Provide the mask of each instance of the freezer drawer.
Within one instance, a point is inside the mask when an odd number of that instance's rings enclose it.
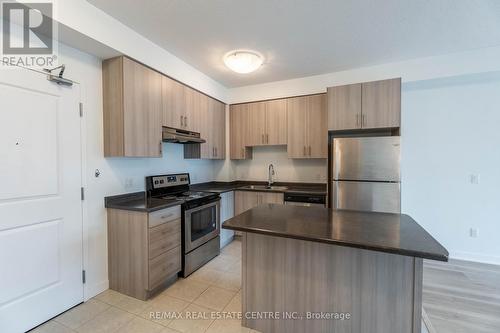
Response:
[[[400,183],[367,182],[345,181],[334,181],[332,185],[332,208],[367,211],[395,213],[400,213]]]
[[[334,138],[332,146],[332,155],[333,161],[332,180],[380,181],[400,182],[400,137],[394,136],[389,137],[342,138]]]

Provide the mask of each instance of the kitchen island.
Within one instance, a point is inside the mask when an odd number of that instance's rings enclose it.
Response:
[[[303,207],[267,204],[249,210],[225,222],[222,227],[243,232],[242,257],[242,297],[243,325],[264,333],[295,332],[326,332],[421,333],[421,320],[423,259],[448,261],[447,250],[408,215],[397,214],[336,210],[318,207]]]

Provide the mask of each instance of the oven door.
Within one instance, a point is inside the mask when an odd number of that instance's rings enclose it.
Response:
[[[220,198],[219,200],[197,207],[185,211],[185,240],[185,253],[187,253],[219,235],[220,231]]]

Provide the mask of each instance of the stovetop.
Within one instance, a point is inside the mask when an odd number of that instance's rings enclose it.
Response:
[[[188,173],[183,173],[179,174],[159,175],[146,177],[146,198],[149,200],[159,200],[168,201],[181,200],[183,209],[188,209],[200,206],[216,200],[220,197],[218,193],[203,192],[190,190],[190,178]]]

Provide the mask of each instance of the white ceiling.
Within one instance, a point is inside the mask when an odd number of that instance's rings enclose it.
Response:
[[[396,61],[500,45],[500,0],[145,0],[88,0],[88,1],[186,62],[228,87],[234,87],[295,78]],[[244,75],[231,72],[223,64],[222,57],[227,51],[239,48],[253,49],[263,53],[267,60],[261,69],[251,74]]]

